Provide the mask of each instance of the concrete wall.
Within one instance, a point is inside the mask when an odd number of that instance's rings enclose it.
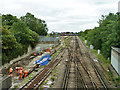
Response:
[[[10,75],[6,75],[3,77],[2,78],[0,81],[0,90],[2,89],[6,89],[6,90],[10,88],[12,85],[12,79]]]
[[[115,69],[120,76],[120,53],[117,52],[117,50],[116,52],[114,48],[112,48],[111,55],[111,63],[112,65]]]

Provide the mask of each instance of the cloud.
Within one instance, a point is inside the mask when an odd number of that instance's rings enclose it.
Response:
[[[109,12],[116,13],[118,9],[117,10],[118,1],[116,0],[83,0],[85,1],[81,0],[2,0],[0,4],[0,13],[4,14],[8,14],[9,13],[18,17],[25,15],[28,11],[29,12],[35,15],[35,17],[39,18],[46,21],[49,31],[49,32],[54,31],[58,32],[69,31],[79,32],[80,30],[84,30],[88,28],[88,29],[93,28],[96,26],[98,26],[97,22],[101,17],[101,15],[105,15],[109,13]]]

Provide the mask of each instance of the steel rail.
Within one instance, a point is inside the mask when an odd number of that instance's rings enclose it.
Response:
[[[60,63],[62,59],[61,58],[65,52],[65,50],[64,50],[61,56],[57,59],[53,65],[51,65],[51,66],[44,76],[43,76],[41,81],[40,79],[40,81],[36,87],[34,88],[37,89],[40,87],[40,86],[46,79],[51,73],[52,70]],[[55,65],[54,66],[54,64],[55,64]]]
[[[76,77],[76,89],[80,88],[78,87],[81,86],[82,86],[82,89],[87,89],[87,85],[85,83],[83,79],[83,77],[79,68],[78,63],[79,60],[77,56],[78,44],[76,41],[77,41],[75,36],[75,49],[76,47],[75,52],[75,63]],[[80,85],[79,84],[80,81]],[[79,79],[81,80],[78,80]]]
[[[71,65],[70,64],[72,61],[73,56],[72,58],[73,51],[73,48],[71,51],[72,53],[68,52],[69,56],[69,60],[67,62],[64,76],[63,80],[62,89],[63,90],[67,90],[68,82],[70,71]],[[69,52],[71,48],[68,48],[68,50]]]
[[[45,65],[45,68],[42,70],[36,75],[31,79],[23,86],[19,89],[21,90],[24,89],[27,85],[28,87],[28,84],[32,81],[40,74],[47,68],[47,66],[48,66],[55,60],[51,61],[46,67]],[[55,56],[55,59],[59,56],[61,52]],[[61,50],[62,50],[62,49],[61,48]]]
[[[91,72],[87,72],[89,71],[88,68],[84,65],[83,65],[79,59],[78,59],[80,63],[84,69],[90,79],[90,81],[93,87],[93,89],[96,89],[97,87],[95,80],[94,82],[91,74],[89,73]],[[80,52],[82,60],[85,61],[83,57],[83,53],[82,55],[81,52],[82,54],[77,38],[76,41],[78,45],[79,52]],[[88,87],[88,86],[87,85],[87,87]]]
[[[45,70],[40,74],[35,78],[37,79],[33,80],[33,81],[29,86],[28,84],[27,88],[34,88],[36,85],[37,82],[38,84],[40,80],[41,81],[43,77],[48,73],[46,72],[49,72],[53,66],[54,66],[57,61],[59,61],[59,60],[62,56],[64,53],[63,51],[63,53],[59,58],[55,60],[50,64],[49,64]],[[38,87],[37,86],[37,88],[38,88]]]
[[[94,68],[95,71],[99,79],[106,90],[109,89],[111,90],[109,85],[107,84],[106,83],[103,78],[102,73],[101,75],[100,71],[97,66],[94,62],[90,56],[88,52],[84,54],[89,58],[91,63]],[[86,48],[84,44],[81,40],[79,40],[81,43],[84,49],[85,51],[86,49]]]
[[[63,90],[67,90],[68,81],[70,70],[70,61],[73,61],[71,60],[72,58],[70,54],[70,59],[67,63],[65,73],[63,81],[62,88]]]

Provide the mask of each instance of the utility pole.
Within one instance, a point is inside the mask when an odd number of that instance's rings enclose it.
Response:
[[[55,31],[54,33],[54,51],[55,49]]]

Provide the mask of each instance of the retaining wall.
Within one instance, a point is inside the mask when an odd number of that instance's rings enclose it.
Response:
[[[0,86],[0,90],[4,89],[2,90],[6,89],[5,90],[9,89],[12,85],[12,79],[10,75],[4,75],[4,76],[3,78],[1,74]]]

